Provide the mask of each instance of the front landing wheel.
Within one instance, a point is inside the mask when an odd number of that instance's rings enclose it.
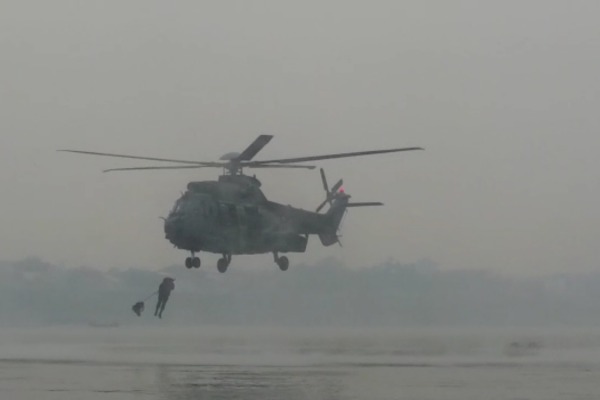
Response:
[[[200,268],[201,264],[201,262],[200,258],[196,257],[193,257],[192,260],[192,267],[196,268],[196,269]]]
[[[201,264],[201,260],[197,257],[187,257],[185,260],[185,267],[189,269],[194,268],[199,268]]]

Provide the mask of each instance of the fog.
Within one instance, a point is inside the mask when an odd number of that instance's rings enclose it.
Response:
[[[184,1],[1,1],[0,15],[0,392],[16,400],[47,398],[90,400],[112,394],[139,399],[191,398],[384,399],[403,397],[415,399],[516,398],[522,399],[597,398],[600,369],[600,207],[600,79],[600,2],[584,0],[480,1],[476,0]],[[55,151],[69,149],[215,162],[225,153],[241,151],[261,133],[275,136],[254,161],[378,149],[420,146],[424,151],[316,162],[315,170],[259,170],[257,174],[267,199],[312,211],[325,199],[318,168],[323,167],[331,184],[341,178],[353,202],[383,202],[385,207],[350,209],[341,224],[341,246],[324,247],[312,236],[306,252],[289,254],[290,270],[281,272],[270,254],[234,256],[226,274],[216,272],[217,255],[201,252],[202,268],[187,270],[183,265],[186,254],[166,241],[162,221],[189,182],[217,179],[220,169],[101,173],[106,169],[154,164]],[[130,307],[154,292],[165,275],[175,278],[175,287],[161,320],[153,316],[156,296],[148,299],[140,317]]]
[[[293,4],[276,1],[192,2],[35,2],[3,1],[0,5],[0,88],[0,181],[2,185],[0,257],[17,260],[35,255],[64,266],[93,265],[104,270],[129,265],[144,265],[154,269],[183,260],[185,255],[165,242],[159,217],[165,215],[188,181],[214,179],[220,171],[101,174],[102,169],[140,164],[54,152],[59,147],[211,161],[230,151],[240,151],[260,133],[273,134],[275,139],[256,157],[264,159],[388,147],[423,146],[427,151],[322,163],[331,182],[343,176],[346,190],[357,201],[383,201],[385,208],[352,211],[344,224],[343,248],[323,248],[314,240],[297,262],[311,264],[331,255],[354,267],[377,264],[390,257],[410,263],[428,257],[445,269],[480,269],[513,274],[543,274],[568,270],[597,271],[600,256],[599,187],[599,105],[599,2],[547,0],[492,2],[465,0],[449,2],[393,1],[362,2],[309,0]],[[317,172],[260,171],[268,198],[313,210],[324,198]],[[249,258],[243,261],[258,266],[265,259]]]
[[[312,265],[294,265],[285,273],[274,268],[254,269],[234,265],[226,274],[219,274],[215,268],[202,267],[199,271],[176,266],[154,271],[140,268],[116,269],[105,271],[89,268],[67,268],[46,263],[38,259],[28,259],[15,262],[0,263],[0,326],[111,325],[229,325],[307,327],[523,327],[599,326],[600,322],[597,306],[600,296],[596,289],[600,283],[600,274],[566,274],[532,278],[511,278],[484,271],[446,271],[427,261],[410,264],[403,264],[391,261],[366,268],[352,269],[331,258]],[[152,316],[156,297],[145,302],[146,309],[140,318],[129,309],[135,303],[155,291],[163,276],[175,277],[175,288],[161,321]]]

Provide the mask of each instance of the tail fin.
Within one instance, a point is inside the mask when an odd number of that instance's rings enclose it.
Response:
[[[323,232],[319,233],[319,237],[323,246],[329,246],[339,242],[337,232],[344,215],[348,207],[380,206],[384,203],[376,202],[359,202],[349,203],[350,196],[341,188],[344,180],[340,179],[331,189],[328,186],[324,171],[320,169],[323,186],[326,193],[326,199],[317,207],[316,212],[319,212],[328,202],[331,206],[325,214],[327,229]]]
[[[329,229],[325,232],[320,233],[319,236],[321,243],[325,246],[329,246],[339,242],[337,232],[347,208],[350,196],[340,192],[333,201],[331,206],[326,213],[325,216],[328,220],[328,225]]]

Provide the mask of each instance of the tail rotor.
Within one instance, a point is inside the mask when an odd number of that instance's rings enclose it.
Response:
[[[339,194],[338,190],[343,186],[343,180],[341,179],[334,185],[329,189],[326,177],[323,169],[321,167],[320,171],[323,187],[326,193],[326,197],[324,201],[317,207],[316,212],[319,212],[328,202],[331,207],[333,201]]]

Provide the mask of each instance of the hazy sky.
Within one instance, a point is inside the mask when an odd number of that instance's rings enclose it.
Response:
[[[429,257],[445,268],[479,268],[528,273],[600,269],[600,180],[600,112],[600,3],[596,1],[339,1],[306,1],[297,2],[263,1],[166,2],[158,1],[35,2],[1,1],[0,8],[0,181],[3,187],[0,214],[0,259],[16,259],[32,255],[70,266],[145,266],[152,268],[180,262],[187,256],[164,239],[162,220],[189,180],[216,179],[220,170],[139,172],[102,174],[104,168],[152,164],[140,162],[57,153],[56,148],[71,148],[212,161],[229,151],[240,151],[261,132],[276,136],[256,158],[275,158],[389,147],[424,146],[427,151],[317,163],[326,169],[330,183],[343,176],[346,190],[356,201],[384,201],[386,207],[351,210],[343,224],[343,247],[324,248],[312,237],[307,254],[290,254],[292,265],[334,255],[352,266],[369,265],[391,257],[403,262]],[[324,198],[318,171],[259,171],[265,193],[272,199],[313,210]],[[272,263],[271,255],[235,257],[231,268]],[[203,255],[203,266],[214,268],[218,255]]]

